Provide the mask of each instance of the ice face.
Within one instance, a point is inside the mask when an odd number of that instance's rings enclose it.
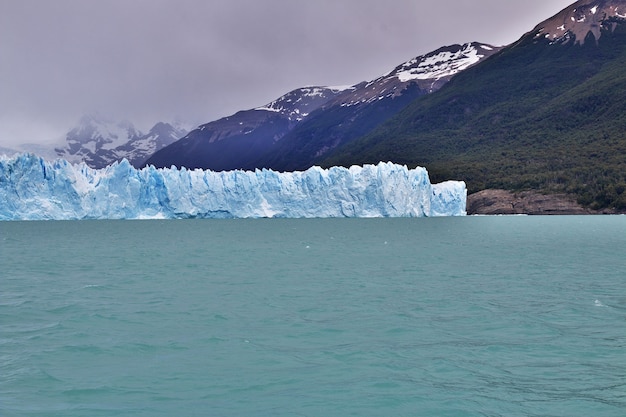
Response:
[[[100,170],[91,169],[84,164],[73,165],[63,160],[48,162],[29,153],[9,158],[0,156],[0,220],[83,219],[205,218],[318,217],[407,217],[464,215],[466,207],[466,190],[464,182],[449,182],[431,186],[425,168],[408,169],[404,166],[387,163],[346,168],[334,167],[327,170],[315,167],[303,172],[281,173],[268,170],[218,172],[201,170],[144,168],[140,170],[134,168],[125,160]]]

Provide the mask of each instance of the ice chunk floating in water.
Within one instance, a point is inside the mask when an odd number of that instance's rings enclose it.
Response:
[[[409,169],[405,166],[385,163],[347,168],[334,167],[327,170],[315,167],[303,172],[281,173],[268,170],[218,172],[201,170],[145,168],[137,171],[126,160],[100,170],[91,169],[84,164],[73,165],[63,160],[48,162],[28,153],[9,158],[0,156],[0,220],[79,219],[201,218],[322,217],[407,217],[464,215],[466,208],[466,183],[453,181],[431,186],[427,171],[423,168]]]

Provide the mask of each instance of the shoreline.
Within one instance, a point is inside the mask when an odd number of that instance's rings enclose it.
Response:
[[[611,209],[595,210],[584,207],[578,203],[570,196],[566,194],[545,194],[535,191],[527,191],[515,192],[499,189],[487,189],[468,195],[467,200],[467,215],[599,215],[626,214],[623,212]]]

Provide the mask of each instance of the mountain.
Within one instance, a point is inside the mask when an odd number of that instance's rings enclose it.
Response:
[[[323,166],[361,164],[382,160],[427,167],[434,182],[452,178],[466,180],[470,193],[488,189],[503,189],[518,192],[531,190],[541,193],[570,195],[587,208],[626,211],[626,52],[626,0],[581,0],[541,23],[515,43],[459,74],[437,92],[414,101],[400,113],[372,132],[338,149],[323,161]]]
[[[2,155],[11,156],[20,152],[12,148],[9,148],[0,146],[0,155]]]
[[[45,159],[49,161],[59,158],[54,149],[55,145],[53,144],[28,143],[15,144],[13,148],[4,147],[0,147],[0,155],[11,156],[24,153],[30,153],[36,155]]]
[[[233,115],[200,126],[181,139],[151,156],[146,162],[147,165],[154,165],[158,167],[181,166],[189,168],[200,168],[216,170],[251,169],[257,168],[256,160],[267,152],[276,142],[280,140],[296,125],[314,111],[343,91],[344,87],[306,87],[294,90],[263,106],[249,110],[241,111]]]
[[[126,159],[136,168],[143,166],[148,158],[156,152],[173,143],[187,134],[187,130],[181,126],[163,122],[159,122],[151,128],[147,134],[142,135],[119,146],[115,150],[118,156],[117,160]]]
[[[276,147],[267,160],[262,161],[260,165],[274,169],[287,171],[302,170],[319,163],[336,148],[366,134],[401,111],[413,101],[419,97],[436,91],[458,73],[476,64],[483,59],[494,54],[501,48],[475,42],[462,45],[453,45],[444,47],[425,55],[413,59],[400,65],[390,72],[372,81],[359,84],[341,94],[294,128]]]
[[[167,167],[171,165],[218,170],[269,168],[279,170],[300,170],[308,168],[338,146],[367,133],[400,111],[416,98],[437,90],[455,75],[496,52],[501,48],[479,43],[468,44],[447,46],[404,63],[387,74],[374,80],[343,88],[323,87],[309,87],[295,90],[265,106],[245,111],[201,126],[179,141],[156,153],[146,163],[160,167]]]
[[[136,129],[132,123],[127,121],[115,122],[92,115],[88,115],[81,118],[78,126],[68,132],[64,145],[59,147],[55,148],[56,155],[71,162],[79,162],[83,161],[92,168],[102,168],[116,161],[127,159],[135,166],[140,166],[153,153],[172,143],[186,134],[185,130],[167,123],[158,123],[146,134]]]

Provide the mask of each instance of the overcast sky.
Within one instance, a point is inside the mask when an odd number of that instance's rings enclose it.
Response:
[[[11,146],[17,143],[50,141],[61,137],[86,113],[98,113],[114,119],[128,119],[145,131],[158,121],[182,120],[196,125],[264,104],[295,88],[310,85],[350,85],[375,78],[407,60],[445,45],[475,41],[499,45],[510,44],[539,23],[569,5],[573,0],[143,0],[0,0],[0,146]]]

